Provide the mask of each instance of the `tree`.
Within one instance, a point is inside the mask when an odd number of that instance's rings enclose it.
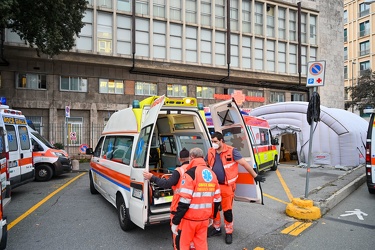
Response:
[[[360,110],[362,110],[369,107],[375,108],[375,73],[370,70],[366,70],[365,72],[364,70],[361,76],[358,80],[358,84],[354,86],[346,88],[351,94],[351,101],[347,103],[349,107],[353,107],[355,106]]]
[[[7,27],[19,35],[21,39],[28,43],[30,47],[36,47],[38,57],[41,52],[51,57],[58,54],[62,51],[66,50],[68,51],[74,46],[75,38],[79,33],[84,25],[82,21],[87,4],[86,0],[1,0],[0,3],[0,31]]]

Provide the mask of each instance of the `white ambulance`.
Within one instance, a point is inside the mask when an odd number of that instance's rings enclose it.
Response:
[[[32,162],[32,147],[27,124],[26,119],[22,112],[17,110],[11,109],[6,105],[0,105],[0,125],[3,129],[5,134],[5,144],[7,148],[7,159],[9,176],[7,186],[14,188],[34,180],[34,168]],[[10,195],[10,188],[7,187],[7,199]]]
[[[91,193],[99,193],[117,208],[120,225],[125,232],[136,225],[143,229],[149,225],[170,221],[170,209],[173,193],[172,189],[163,189],[143,178],[143,170],[151,171],[157,176],[167,178],[179,163],[177,159],[178,153],[182,148],[190,149],[197,146],[207,153],[211,145],[211,138],[205,123],[203,108],[199,110],[196,98],[178,98],[180,99],[153,96],[141,101],[133,101],[133,107],[115,112],[110,118],[94,151],[90,147],[86,153],[93,154],[90,165],[89,177]],[[222,131],[226,136],[226,140],[239,140],[239,150],[244,158],[256,169],[256,165],[251,148],[250,137],[236,103],[232,99],[210,106],[216,131]],[[253,177],[240,165],[236,194],[238,199],[260,203],[262,198],[257,190]]]
[[[369,193],[374,194],[375,194],[375,109],[365,109],[364,111],[365,113],[369,113],[371,114],[368,128],[366,144],[366,172],[367,184]]]
[[[5,133],[4,128],[0,126],[0,161],[1,171],[0,180],[1,184],[0,201],[0,249],[4,249],[6,248],[7,240],[7,222],[5,217],[4,216],[4,208],[6,201],[6,199],[10,202],[10,198],[5,198],[5,194],[7,182],[7,156],[8,152],[5,143],[5,137],[6,137]]]

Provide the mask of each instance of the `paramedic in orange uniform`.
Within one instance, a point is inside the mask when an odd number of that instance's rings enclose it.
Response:
[[[160,187],[165,189],[172,188],[174,195],[176,192],[176,190],[178,190],[182,179],[183,173],[184,174],[189,163],[189,151],[185,148],[184,148],[180,151],[179,156],[179,160],[181,164],[181,166],[176,168],[175,171],[173,171],[171,176],[167,179],[163,178],[159,178],[155,176],[147,171],[144,171],[143,174],[144,178],[149,180],[155,183]],[[178,196],[173,196],[173,198],[170,210],[175,211],[177,207],[178,201],[176,198]],[[172,240],[174,249],[177,249],[175,243],[175,239],[176,235],[172,233]],[[195,249],[193,244],[191,244],[190,249],[191,250]],[[171,212],[171,219],[173,218],[173,214]]]
[[[233,222],[233,218],[232,207],[234,198],[234,194],[236,186],[236,181],[238,177],[238,164],[242,165],[254,178],[255,182],[264,182],[265,178],[257,174],[249,164],[241,155],[239,151],[235,148],[225,144],[223,140],[223,136],[220,132],[216,132],[211,135],[212,146],[209,150],[206,159],[207,163],[216,175],[219,183],[222,198],[221,207],[223,211],[226,237],[225,238],[226,244],[232,244]],[[221,235],[221,224],[220,213],[218,213],[213,222],[213,227],[210,227],[208,231],[208,237]]]
[[[171,229],[174,234],[177,235],[176,242],[177,249],[184,250],[189,249],[190,243],[193,240],[196,250],[208,250],[207,235],[207,230],[218,210],[221,201],[220,188],[216,177],[212,170],[208,168],[204,159],[203,151],[199,148],[194,148],[190,150],[190,162],[184,175],[183,175],[179,191],[176,195],[178,198],[178,205],[176,210],[172,211],[173,215]]]

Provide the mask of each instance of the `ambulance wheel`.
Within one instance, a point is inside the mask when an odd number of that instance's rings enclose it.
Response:
[[[92,172],[90,171],[89,177],[90,181],[90,193],[93,194],[98,194],[98,192],[95,187],[92,176]]]
[[[276,171],[278,166],[277,157],[276,155],[273,162],[273,166],[270,168],[272,171]]]
[[[53,172],[52,168],[49,165],[43,164],[38,166],[35,169],[35,180],[41,182],[50,180],[52,178]]]
[[[372,189],[368,188],[369,193],[371,194],[375,194],[375,189]]]
[[[117,201],[117,205],[118,215],[120,226],[123,231],[128,231],[134,228],[135,225],[134,224],[130,219],[129,210],[126,206],[123,198],[122,195],[118,195]]]

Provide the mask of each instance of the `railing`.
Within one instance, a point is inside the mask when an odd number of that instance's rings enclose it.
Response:
[[[367,50],[360,50],[359,52],[359,56],[364,56],[370,54],[370,49],[365,49]]]
[[[359,17],[363,17],[364,16],[369,15],[370,12],[369,11],[371,10],[367,9],[365,10],[363,10],[358,13]]]

